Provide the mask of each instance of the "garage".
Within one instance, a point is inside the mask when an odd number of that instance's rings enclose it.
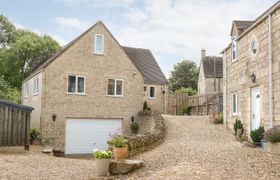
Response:
[[[117,132],[121,132],[122,126],[122,119],[67,119],[66,125],[65,150],[65,154],[91,154],[93,151],[93,149],[106,150],[108,147],[107,142],[110,138],[110,134],[113,134]]]

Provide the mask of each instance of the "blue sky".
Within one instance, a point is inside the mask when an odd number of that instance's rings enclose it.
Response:
[[[47,0],[0,0],[0,13],[9,18],[19,28],[25,28],[40,34],[46,34],[50,35],[62,45],[66,44],[99,20],[102,20],[109,29],[122,45],[147,48],[151,49],[155,57],[166,75],[167,77],[173,65],[185,59],[189,59],[199,63],[200,59],[200,50],[204,47],[207,51],[207,55],[218,55],[224,47],[226,47],[230,40],[229,36],[232,20],[253,20],[278,0],[171,0]]]

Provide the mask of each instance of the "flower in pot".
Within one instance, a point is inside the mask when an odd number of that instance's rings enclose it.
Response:
[[[149,107],[148,108],[148,104],[146,100],[143,105],[143,111],[148,111]]]
[[[33,128],[31,129],[30,130],[30,144],[34,144],[35,141],[39,141],[40,131],[39,129]]]
[[[132,122],[130,125],[130,127],[132,131],[133,134],[137,134],[137,133],[139,129],[139,124],[136,122]]]
[[[266,132],[264,134],[264,139],[267,143],[268,141],[268,146],[267,148],[268,152],[276,154],[280,154],[280,126],[278,125],[279,126],[275,126],[271,128]]]
[[[214,120],[214,124],[223,124],[223,115],[222,114],[220,115]]]
[[[99,150],[95,149],[93,152],[95,158],[96,164],[96,170],[98,175],[100,176],[104,176],[108,174],[109,170],[109,166],[110,160],[112,157],[113,156],[111,151],[107,151]]]
[[[244,131],[243,125],[241,121],[239,120],[237,120],[236,125],[236,135],[239,137],[241,137]]]
[[[126,158],[128,151],[128,140],[126,139],[122,136],[116,136],[112,138],[111,143],[113,146],[113,155],[115,160],[124,160]]]
[[[251,138],[255,144],[260,145],[260,141],[262,140],[264,133],[264,128],[265,127],[261,126],[257,129],[252,131],[251,132],[250,134]]]

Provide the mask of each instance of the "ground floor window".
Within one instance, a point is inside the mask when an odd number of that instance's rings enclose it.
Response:
[[[238,95],[236,92],[232,94],[232,109],[233,115],[237,115],[238,113]]]
[[[107,95],[110,96],[123,96],[123,82],[125,82],[121,79],[108,79]]]
[[[156,98],[156,88],[154,86],[150,86],[149,89],[149,98],[154,99]]]

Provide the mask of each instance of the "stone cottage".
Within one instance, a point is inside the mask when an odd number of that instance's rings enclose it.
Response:
[[[219,93],[222,92],[223,82],[223,59],[222,57],[212,56],[206,56],[206,50],[202,49],[201,52],[201,59],[199,71],[198,88],[198,95],[213,94]]]
[[[31,118],[31,127],[40,129],[43,141],[50,144],[63,148],[66,154],[77,154],[92,153],[93,148],[102,149],[107,149],[107,141],[111,134],[124,131],[126,133],[130,133],[130,125],[132,117],[137,118],[138,112],[142,110],[144,101],[147,101],[152,110],[156,110],[162,113],[165,112],[166,96],[166,87],[167,81],[150,50],[146,49],[127,47],[121,46],[118,42],[102,22],[98,22],[74,40],[67,45],[59,52],[39,66],[23,83],[23,89],[22,104],[34,107],[34,111]]]
[[[244,125],[245,131],[249,136],[251,130],[255,130],[262,125],[266,129],[275,124],[279,124],[280,120],[280,50],[280,16],[279,1],[253,21],[233,21],[231,33],[231,44],[223,50],[224,68],[224,119],[225,125],[231,129],[233,129],[233,125],[236,119],[240,119]]]

